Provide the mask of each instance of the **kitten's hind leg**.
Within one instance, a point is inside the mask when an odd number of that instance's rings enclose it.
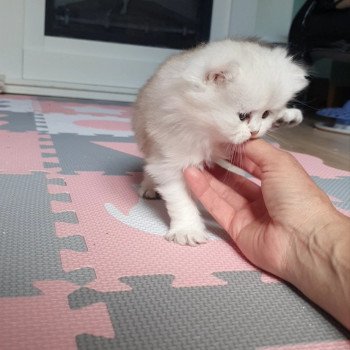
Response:
[[[164,170],[164,167],[153,164],[147,164],[147,170],[156,176],[157,188],[161,196],[165,201],[167,210],[170,217],[170,229],[165,237],[168,241],[173,241],[182,245],[190,245],[194,246],[201,243],[205,243],[209,238],[209,234],[202,220],[198,209],[195,203],[192,199],[186,187],[182,172],[177,170]]]
[[[147,199],[161,199],[160,195],[159,194],[155,189],[155,185],[153,180],[150,176],[150,175],[145,172],[143,174],[143,180],[141,183],[139,190],[139,195],[144,198]]]

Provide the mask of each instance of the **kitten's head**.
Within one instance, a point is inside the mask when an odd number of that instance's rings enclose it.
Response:
[[[185,92],[190,96],[197,109],[204,110],[200,117],[203,122],[213,128],[213,137],[218,136],[232,143],[239,144],[253,137],[260,137],[273,127],[288,103],[297,93],[306,87],[307,83],[305,69],[293,61],[284,49],[267,47],[255,42],[240,42],[229,40],[210,44],[198,51],[183,74],[188,83],[189,89]]]

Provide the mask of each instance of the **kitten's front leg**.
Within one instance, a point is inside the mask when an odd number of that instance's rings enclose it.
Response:
[[[161,185],[158,189],[162,197],[166,202],[166,206],[171,220],[170,225],[170,229],[165,238],[169,240],[183,245],[187,244],[191,245],[195,245],[199,243],[203,243],[207,241],[209,236],[203,223],[196,205],[191,198],[187,190],[183,179],[179,179],[170,183]]]
[[[172,174],[171,179],[164,180],[165,175],[163,171],[162,177],[159,181],[160,185],[157,185],[157,191],[165,201],[168,213],[170,217],[170,228],[165,237],[168,241],[173,241],[182,245],[188,244],[193,246],[199,243],[203,243],[207,241],[209,237],[209,234],[200,216],[199,210],[190,195],[187,189],[181,172],[175,176]]]
[[[289,127],[293,127],[301,123],[303,119],[302,113],[301,110],[294,108],[287,108],[283,110],[278,114],[278,115],[275,122],[273,124],[273,128],[277,128],[285,126]]]

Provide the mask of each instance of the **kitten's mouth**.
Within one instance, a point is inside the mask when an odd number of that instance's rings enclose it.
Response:
[[[254,132],[250,134],[252,135],[251,136],[250,139],[254,139],[259,138],[258,133],[259,132]]]

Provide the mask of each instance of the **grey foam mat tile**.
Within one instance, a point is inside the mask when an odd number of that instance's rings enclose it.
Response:
[[[75,174],[81,171],[89,171],[102,172],[108,175],[124,175],[128,172],[141,171],[143,163],[141,159],[127,154],[103,147],[93,143],[94,141],[103,142],[124,142],[128,143],[133,142],[133,138],[117,137],[101,135],[97,136],[87,136],[72,134],[60,134],[51,136],[60,162],[61,174]],[[49,167],[51,165],[45,165]]]
[[[69,296],[71,308],[78,308],[102,301],[107,305],[116,334],[116,339],[112,340],[81,334],[77,339],[79,349],[122,349],[139,350],[218,349],[255,349],[259,347],[319,342],[350,339],[350,334],[322,311],[305,300],[294,290],[283,284],[267,284],[261,282],[259,272],[226,272],[214,274],[220,278],[229,282],[224,286],[178,288],[170,287],[173,277],[165,275],[121,278],[120,280],[132,287],[132,291],[113,293],[98,293],[90,289],[82,288]]]
[[[80,251],[87,248],[82,237],[69,237],[63,240],[56,236],[55,227],[55,222],[60,221],[72,223],[76,222],[76,218],[73,212],[65,212],[57,214],[51,212],[50,202],[54,198],[48,193],[46,177],[44,173],[35,172],[29,175],[16,175],[0,174],[0,255],[1,259],[0,280],[0,296],[15,296],[34,295],[39,292],[31,284],[37,280],[47,280],[66,279],[80,284],[84,281],[89,281],[95,277],[93,271],[81,270],[79,275],[71,275],[63,271],[59,253],[62,248]],[[57,195],[60,199],[69,200],[65,194]]]
[[[19,112],[1,111],[1,104],[0,107],[0,114],[5,114],[6,116],[0,118],[1,122],[7,122],[3,125],[0,125],[0,130],[5,130],[13,132],[17,132],[36,131],[35,119],[34,118],[34,113],[28,112],[22,112],[24,113]]]

